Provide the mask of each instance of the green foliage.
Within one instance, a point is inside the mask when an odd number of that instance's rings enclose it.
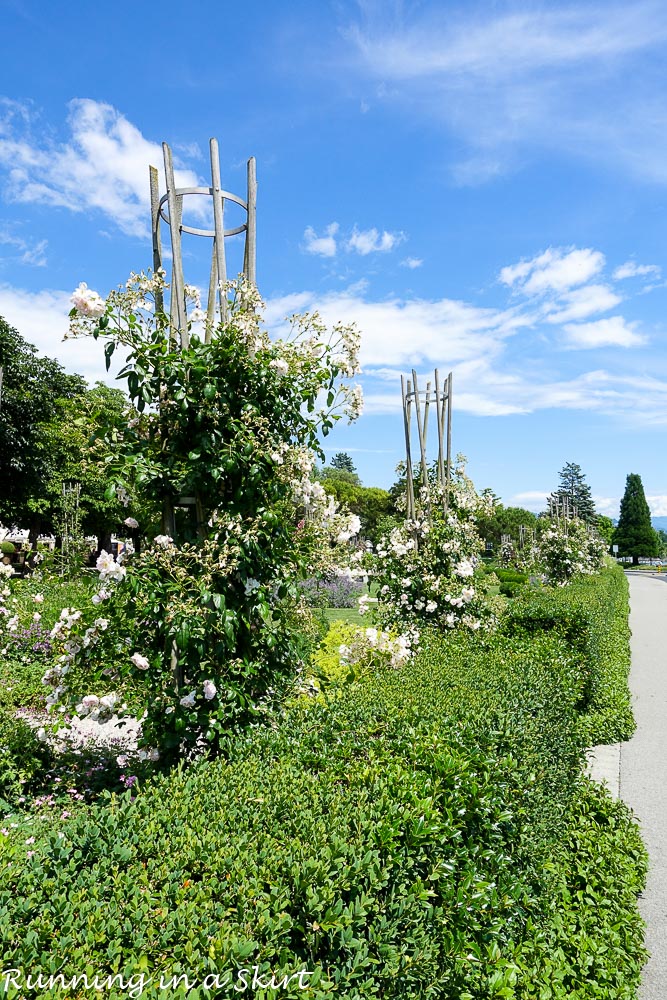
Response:
[[[606,543],[608,551],[611,547],[613,539],[614,527],[612,519],[606,516],[598,514],[595,526],[599,535]]]
[[[587,482],[580,466],[576,463],[567,462],[559,474],[560,482],[559,488],[549,498],[560,503],[566,500],[569,504],[569,514],[573,514],[588,524],[595,525],[597,521],[597,517],[590,487]]]
[[[547,522],[547,527],[541,531],[535,555],[535,561],[545,574],[546,582],[552,585],[565,586],[581,575],[597,573],[602,565],[606,546],[597,533],[583,520],[577,517],[555,517]]]
[[[561,636],[576,655],[581,682],[580,725],[583,741],[589,746],[629,739],[635,728],[627,680],[630,667],[627,580],[619,566],[606,567],[598,576],[580,578],[565,588],[524,591],[513,603],[501,626],[504,633],[513,636],[551,632]]]
[[[338,452],[333,457],[331,461],[331,469],[340,470],[356,475],[357,471],[354,465],[352,458],[346,452]]]
[[[56,534],[60,535],[66,504],[63,498],[63,485],[77,484],[79,488],[78,505],[82,534],[96,536],[101,547],[107,546],[112,532],[120,530],[127,512],[116,496],[108,494],[111,483],[107,461],[112,453],[107,437],[112,438],[126,428],[133,415],[126,394],[120,390],[98,383],[74,399],[61,401],[54,418],[47,428],[51,458],[48,477],[44,485],[44,510],[48,511]],[[145,519],[150,508],[144,497]]]
[[[2,541],[0,544],[0,552],[4,555],[13,555],[16,551],[16,546],[12,542],[8,541]]]
[[[648,956],[644,946],[644,925],[637,908],[636,899],[645,886],[648,858],[637,827],[628,808],[621,802],[614,802],[606,790],[592,782],[584,781],[580,794],[573,799],[568,827],[554,871],[556,878],[548,923],[533,927],[515,957],[520,969],[518,997],[529,999],[548,996],[551,1000],[635,1000],[644,962]]]
[[[658,539],[658,544],[659,548],[658,555],[663,558],[667,555],[667,532],[661,529],[657,529],[656,532]]]
[[[48,526],[48,517],[43,510],[45,501],[44,490],[53,466],[53,454],[50,446],[52,425],[59,413],[62,402],[79,397],[85,392],[86,383],[79,375],[68,375],[57,361],[38,356],[36,348],[26,342],[17,330],[11,327],[0,316],[0,365],[3,370],[2,403],[0,410],[0,522],[10,525],[30,526],[36,531],[44,524]]]
[[[636,474],[628,474],[624,495],[621,501],[619,521],[613,535],[613,543],[619,546],[618,556],[629,556],[633,557],[633,564],[637,564],[639,557],[657,557],[659,549],[659,543],[657,535],[651,524],[650,510],[646,500],[641,477]]]
[[[21,798],[30,794],[42,779],[45,772],[52,763],[53,755],[47,744],[38,738],[32,728],[23,720],[0,707],[0,809],[5,809],[17,804]]]
[[[335,699],[298,701],[278,725],[249,732],[226,760],[202,762],[106,801],[70,821],[65,837],[42,836],[22,864],[18,844],[14,864],[0,868],[0,929],[6,966],[70,976],[88,967],[102,974],[146,975],[144,997],[160,997],[159,976],[187,973],[191,981],[259,965],[265,980],[308,970],[309,996],[361,998],[553,1000],[631,1000],[644,954],[635,897],[643,884],[647,858],[628,812],[582,778],[583,744],[578,718],[590,708],[581,697],[588,678],[582,657],[591,654],[596,615],[611,600],[623,607],[622,573],[604,573],[598,598],[590,579],[558,591],[527,595],[523,614],[515,601],[511,633],[432,635],[415,662],[401,669],[372,673],[339,688]],[[321,668],[336,678],[335,647],[349,632],[337,625],[326,642]],[[280,994],[293,1000],[305,993],[294,983]],[[627,632],[614,638],[627,647]]]
[[[342,507],[359,516],[361,523],[361,534],[375,545],[385,529],[384,526],[392,508],[392,501],[388,491],[375,487],[364,487],[347,479],[350,473],[339,473],[334,476],[327,474],[326,466],[322,473],[322,484],[327,493],[335,498]]]
[[[505,507],[498,502],[489,512],[480,513],[476,522],[480,536],[486,542],[492,542],[494,553],[500,553],[502,535],[510,535],[514,547],[518,548],[521,541],[521,526],[529,531],[537,529],[537,516],[532,512],[519,507]]]
[[[495,568],[488,568],[488,572],[494,572],[499,581],[503,583],[528,584],[530,578],[529,574],[510,569],[493,567]]]
[[[109,464],[117,494],[146,493],[164,510],[164,532],[126,564],[120,565],[105,551],[98,560],[101,588],[90,605],[65,618],[62,628],[63,658],[51,674],[54,702],[65,701],[80,714],[110,710],[130,697],[141,703],[143,745],[158,751],[165,766],[204,745],[215,756],[231,734],[250,724],[270,720],[299,677],[310,651],[309,612],[297,595],[297,582],[328,568],[338,543],[345,544],[360,530],[357,518],[339,516],[320,485],[309,478],[320,440],[344,414],[353,419],[359,408],[359,393],[345,381],[357,368],[359,339],[354,329],[338,326],[329,333],[316,316],[293,317],[290,338],[273,342],[261,327],[257,289],[239,281],[227,317],[201,339],[191,330],[188,343],[176,348],[166,314],[146,309],[146,293],[162,288],[161,276],[134,275],[121,292],[111,293],[105,307],[71,313],[73,330],[107,340],[107,359],[119,344],[129,351],[122,376],[139,414],[115,433]],[[177,537],[171,513],[181,497],[192,497],[192,538]]]
[[[464,469],[465,458],[459,454],[456,468],[450,482],[443,489],[435,479],[435,469],[428,487],[422,486],[418,493],[417,515],[415,521],[405,521],[380,540],[374,557],[369,560],[371,577],[377,589],[379,621],[385,626],[419,628],[423,625],[436,625],[444,631],[462,625],[474,630],[480,627],[482,619],[490,617],[490,609],[484,598],[486,583],[483,572],[477,570],[482,543],[476,525],[478,516],[490,510],[490,497],[478,494]]]
[[[73,970],[83,962],[103,971],[145,969],[151,974],[180,968],[198,976],[258,963],[279,973],[307,967],[322,977],[311,995],[410,997],[490,996],[492,985],[509,974],[505,951],[523,936],[527,914],[539,915],[542,895],[549,890],[542,868],[564,827],[568,803],[582,757],[573,730],[575,692],[569,676],[569,655],[557,638],[544,638],[478,650],[468,641],[432,645],[410,671],[391,671],[346,688],[334,703],[295,711],[277,731],[257,731],[230,761],[199,765],[144,790],[133,805],[128,795],[71,824],[65,843],[55,837],[23,870],[5,870],[0,876],[0,926],[6,964],[41,969]]]
[[[8,601],[0,594],[0,607],[4,606],[5,613],[0,616],[0,706],[18,708],[44,709],[45,691],[42,677],[53,661],[54,652],[49,633],[60,616],[63,606],[76,605],[89,599],[93,591],[93,579],[82,577],[73,581],[65,581],[42,572],[37,572],[30,577],[11,580],[11,597]],[[17,627],[10,630],[6,624],[14,616],[18,617]]]

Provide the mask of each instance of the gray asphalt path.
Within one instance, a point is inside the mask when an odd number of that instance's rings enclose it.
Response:
[[[633,810],[638,818],[650,860],[647,888],[640,901],[640,910],[647,924],[646,946],[651,956],[644,970],[640,1000],[667,1000],[667,587],[662,585],[666,580],[629,573],[630,596],[631,666],[630,684],[637,730],[633,738],[620,746],[620,796]]]

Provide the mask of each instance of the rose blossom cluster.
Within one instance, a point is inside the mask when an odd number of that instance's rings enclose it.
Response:
[[[357,629],[350,640],[340,646],[338,652],[341,662],[350,668],[356,676],[367,670],[384,668],[397,669],[414,657],[418,643],[418,633],[416,629],[410,629],[401,635],[373,627]]]
[[[378,543],[371,575],[378,584],[379,620],[387,624],[411,623],[417,627],[428,623],[447,629],[463,626],[474,630],[480,627],[485,608],[479,581],[476,577],[482,545],[474,520],[475,515],[488,509],[488,495],[478,495],[464,470],[461,455],[447,495],[434,483],[421,489],[418,494],[421,505],[417,517],[394,529]]]

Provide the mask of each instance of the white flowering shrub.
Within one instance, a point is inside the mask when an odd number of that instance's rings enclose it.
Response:
[[[543,571],[547,584],[558,586],[564,586],[577,576],[595,573],[601,569],[606,548],[606,544],[597,533],[589,533],[587,523],[577,518],[571,518],[566,520],[553,520],[540,536],[536,558]]]
[[[493,500],[487,495],[478,495],[471,480],[465,474],[463,456],[458,456],[456,469],[450,486],[447,511],[442,492],[435,484],[421,491],[422,513],[418,518],[392,530],[390,535],[381,539],[372,562],[372,576],[377,583],[378,613],[380,622],[386,625],[408,624],[418,626],[429,624],[445,629],[464,626],[474,630],[479,628],[488,611],[484,598],[486,585],[478,568],[483,545],[474,521],[476,514],[487,512]],[[427,502],[431,512],[425,511]]]
[[[53,677],[52,704],[67,705],[88,716],[119,709],[127,699],[143,712],[143,745],[158,748],[163,760],[175,759],[203,741],[216,753],[228,732],[271,711],[302,666],[308,613],[296,590],[298,581],[345,561],[341,554],[360,527],[355,517],[342,514],[311,475],[320,439],[344,413],[353,420],[361,410],[360,391],[346,381],[358,370],[359,335],[353,328],[339,326],[330,335],[316,316],[292,317],[290,336],[273,343],[260,324],[261,301],[255,289],[242,281],[231,283],[230,319],[203,337],[204,315],[191,288],[190,346],[175,348],[167,316],[151,307],[151,298],[165,286],[163,276],[141,273],[108,297],[103,310],[94,292],[80,286],[73,299],[71,332],[105,338],[107,360],[120,344],[130,352],[122,375],[140,417],[113,431],[114,459],[110,467],[121,495],[144,495],[154,507],[177,502],[178,496],[196,496],[200,513],[197,541],[179,543],[165,533],[121,564],[105,552],[99,559],[100,588],[78,620],[64,618],[60,633],[65,646]]]
[[[373,627],[356,629],[347,643],[341,644],[338,649],[340,663],[348,669],[348,676],[355,679],[365,672],[386,669],[396,669],[412,659],[418,644],[418,636],[415,630],[398,635],[394,633]]]

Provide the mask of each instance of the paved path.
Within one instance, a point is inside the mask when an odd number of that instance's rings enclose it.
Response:
[[[633,738],[620,746],[620,796],[634,811],[639,821],[650,860],[647,888],[640,901],[640,909],[647,924],[646,944],[651,956],[644,970],[639,1000],[666,1000],[667,996],[667,589],[664,575],[630,574],[631,675],[630,680],[637,730]]]

